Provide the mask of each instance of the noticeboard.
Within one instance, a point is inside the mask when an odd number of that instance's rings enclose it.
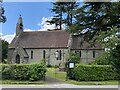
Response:
[[[69,68],[74,68],[74,63],[72,62],[69,63]]]

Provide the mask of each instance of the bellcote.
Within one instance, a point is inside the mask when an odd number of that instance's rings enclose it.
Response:
[[[21,15],[20,16],[17,23],[16,28],[16,36],[19,36],[23,31],[23,23]]]

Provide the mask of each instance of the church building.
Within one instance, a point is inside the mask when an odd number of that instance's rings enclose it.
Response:
[[[39,31],[35,31],[25,32],[23,28],[24,25],[23,24],[22,17],[20,16],[17,23],[16,28],[16,35],[12,41],[8,48],[9,48],[8,53],[8,63],[16,64],[14,63],[21,64],[37,62],[40,62],[40,60],[44,59],[46,60],[46,64],[54,65],[58,65],[62,62],[65,62],[67,58],[68,59],[69,54],[70,50],[71,52],[79,54],[80,59],[82,63],[88,63],[95,59],[97,57],[105,50],[98,45],[93,46],[95,47],[89,47],[89,43],[85,42],[84,41],[82,45],[81,43],[81,39],[80,35],[72,35],[67,32],[64,30],[55,30]]]

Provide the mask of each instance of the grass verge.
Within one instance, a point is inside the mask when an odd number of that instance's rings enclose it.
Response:
[[[0,84],[46,84],[46,82],[44,81],[24,81],[12,80],[2,80],[1,79]]]
[[[78,85],[118,85],[118,81],[115,80],[111,81],[80,81],[80,82],[73,80],[69,80],[68,83]]]

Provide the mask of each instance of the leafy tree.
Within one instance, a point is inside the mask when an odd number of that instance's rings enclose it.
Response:
[[[66,24],[67,26],[71,26],[73,21],[73,10],[77,8],[78,6],[77,2],[75,2],[75,0],[72,2],[58,2],[52,3],[53,5],[53,9],[52,7],[51,12],[54,12],[55,14],[55,15],[52,20],[46,22],[52,23],[50,24],[55,24],[58,30],[59,29],[61,30],[62,28],[62,24]],[[59,28],[58,27],[59,25]]]
[[[2,41],[2,62],[5,63],[5,59],[7,59],[8,47],[9,43],[7,41],[3,40]]]
[[[110,51],[111,56],[111,60],[112,64],[116,69],[118,74],[118,78],[120,81],[120,45],[117,45],[115,48]]]
[[[6,17],[4,15],[5,10],[4,9],[2,6],[2,0],[0,0],[0,24],[1,22],[5,23],[6,19]]]
[[[110,62],[110,64],[114,66],[119,74],[120,74],[120,66],[119,68],[120,64],[120,32],[116,32],[120,30],[116,27],[113,27],[109,30],[111,31],[108,31],[104,32],[106,31],[101,31],[98,37],[98,41],[102,43],[101,44],[105,47],[103,48],[107,48],[108,49],[107,52],[109,56],[109,58],[105,58],[108,60],[104,60]],[[120,77],[119,78],[120,80]]]
[[[120,36],[119,27],[118,29],[115,25],[115,27],[113,27],[108,31],[103,31],[99,32],[99,34],[100,35],[96,36],[98,42],[100,42],[103,46],[105,48],[109,50],[111,50],[116,47],[116,46],[120,44]]]

